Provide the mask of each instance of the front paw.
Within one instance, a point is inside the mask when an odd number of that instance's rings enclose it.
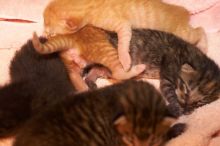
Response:
[[[168,130],[168,131],[166,135],[166,140],[169,140],[178,136],[182,134],[186,129],[186,124],[182,123],[178,123],[174,125]]]
[[[182,115],[184,110],[178,105],[169,104],[168,107],[168,109],[169,113],[175,117],[180,117],[178,116]]]
[[[130,69],[131,65],[131,58],[128,52],[120,52],[119,50],[119,60],[121,63],[125,71],[128,71]]]

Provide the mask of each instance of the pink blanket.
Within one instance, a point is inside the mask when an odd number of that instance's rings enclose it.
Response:
[[[21,45],[25,43],[27,39],[31,37],[33,31],[37,31],[41,35],[43,25],[42,12],[45,6],[49,0],[4,0],[0,0],[0,18],[17,18],[31,20],[38,22],[36,23],[13,23],[0,21],[0,56],[1,60],[0,65],[0,85],[5,83],[10,80],[8,73],[8,66],[12,57],[13,57],[14,53]],[[163,0],[163,1],[183,6],[190,11],[192,15],[191,18],[191,24],[194,26],[202,26],[205,30],[207,34],[208,38],[208,56],[213,59],[220,65],[220,30],[220,0]],[[216,138],[211,141],[210,146],[220,146],[220,138]],[[12,141],[0,141],[0,146],[10,146]],[[152,82],[158,86],[158,81],[152,81]]]
[[[220,30],[220,0],[162,0],[167,3],[179,5],[184,7],[191,12],[192,15],[191,20],[191,24],[194,26],[202,26],[206,31],[207,32],[216,32]]]

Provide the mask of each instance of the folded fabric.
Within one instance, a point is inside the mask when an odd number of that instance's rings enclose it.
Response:
[[[189,11],[190,11],[191,14],[200,13],[198,12],[205,11],[207,9],[211,8],[213,6],[218,2],[220,1],[218,0],[163,0],[164,2],[172,4],[179,5],[184,7]]]
[[[195,110],[192,114],[183,116],[178,119],[176,123],[184,123],[186,124],[186,128],[184,132],[180,135],[175,138],[171,139],[166,145],[167,146],[215,146],[219,141],[220,137],[216,136],[218,137],[213,138],[212,136],[220,130],[220,99],[217,100],[209,104],[203,106]]]
[[[191,16],[191,21],[190,23],[195,27],[202,26],[206,32],[216,32],[220,31],[220,0],[163,0],[164,2],[181,6],[185,7],[192,15]]]

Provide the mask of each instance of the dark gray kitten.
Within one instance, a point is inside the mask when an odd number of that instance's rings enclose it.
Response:
[[[72,85],[69,79],[68,74],[66,70],[64,65],[60,59],[58,54],[40,55],[34,49],[31,41],[29,41],[18,51],[17,51],[10,64],[10,69],[11,83],[7,84],[0,88],[0,138],[11,136],[15,135],[18,129],[22,127],[27,120],[40,111],[45,107],[58,101],[62,98],[70,94],[72,94],[76,91]],[[45,39],[41,39],[41,42],[45,42]]]
[[[147,143],[151,145],[157,144],[158,145],[164,143],[164,136],[170,125],[164,125],[164,121],[166,116],[166,107],[165,102],[161,96],[152,85],[145,82],[129,80],[124,82],[96,90],[78,94],[74,96],[70,96],[58,103],[50,106],[45,110],[30,120],[23,129],[19,133],[13,146],[118,146],[123,145],[122,137],[126,139],[131,143],[135,141],[141,144]]]
[[[147,68],[143,75],[144,77],[151,78],[160,78],[160,88],[163,94],[170,104],[170,109],[173,114],[177,116],[182,114],[184,112],[188,112],[198,107],[211,102],[219,98],[220,90],[220,75],[219,68],[213,60],[209,58],[204,54],[195,46],[191,44],[186,42],[179,38],[171,34],[155,30],[145,29],[137,29],[132,31],[132,38],[130,44],[130,53],[132,60],[132,65],[141,64],[146,64]],[[109,32],[109,40],[116,49],[117,47],[117,35]]]

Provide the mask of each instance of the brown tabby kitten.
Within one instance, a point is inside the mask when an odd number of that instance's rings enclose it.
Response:
[[[189,18],[190,16],[188,11],[182,7],[168,4],[164,3],[160,0],[79,0],[54,0],[48,4],[44,11],[44,22],[45,30],[46,34],[50,35],[63,34],[67,34],[72,33],[77,31],[83,27],[88,24],[110,31],[116,32],[119,39],[118,46],[118,51],[119,59],[123,66],[125,70],[129,69],[131,64],[131,60],[129,54],[129,45],[131,38],[132,31],[130,30],[133,28],[148,28],[160,30],[173,33],[178,36],[194,44],[199,42],[202,49],[206,49],[206,43],[205,36],[204,32],[202,28],[198,28],[194,29],[189,24]]]
[[[88,26],[83,28],[77,32],[73,34],[65,35],[59,35],[52,37],[44,44],[40,42],[36,34],[33,35],[32,41],[34,46],[37,51],[43,54],[49,54],[57,51],[61,51],[61,57],[65,64],[68,71],[69,71],[70,77],[74,85],[75,84],[82,85],[81,91],[89,89],[85,83],[80,75],[79,70],[77,73],[76,64],[72,63],[75,61],[78,64],[80,64],[80,68],[84,68],[88,63],[98,63],[102,64],[110,69],[113,78],[121,80],[128,79],[137,75],[144,71],[145,65],[141,64],[133,66],[130,71],[126,72],[123,68],[121,64],[118,59],[117,50],[110,44],[108,40],[105,32],[99,29],[92,27]],[[84,60],[80,59],[84,57]]]
[[[167,131],[170,125],[164,124],[166,115],[166,107],[165,102],[161,96],[151,84],[141,81],[128,80],[124,82],[96,90],[82,93],[68,98],[52,106],[50,106],[44,111],[29,121],[24,129],[19,133],[13,146],[90,146],[118,146],[123,145],[123,140],[131,143],[133,142],[141,146],[157,146],[164,142],[164,135]]]
[[[152,75],[155,77],[159,77],[160,74],[160,86],[162,94],[166,97],[170,104],[170,108],[175,115],[179,115],[183,112],[184,108],[186,112],[191,110],[197,107],[211,102],[215,100],[219,97],[220,91],[220,73],[218,65],[211,59],[209,58],[196,47],[171,34],[164,32],[153,30],[140,29],[138,30],[133,30],[131,42],[130,47],[130,54],[132,58],[133,62],[132,63],[133,65],[141,63],[146,65],[149,70],[146,69],[145,73],[148,75]],[[117,48],[117,35],[113,33],[109,33],[109,39],[112,44]],[[180,87],[180,78],[184,84],[185,88],[180,88],[180,90],[175,90]],[[184,96],[177,96],[176,92],[180,92],[181,90]]]

